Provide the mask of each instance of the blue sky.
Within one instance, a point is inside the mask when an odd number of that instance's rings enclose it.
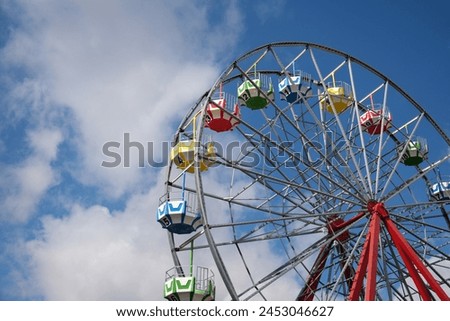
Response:
[[[35,2],[1,0],[0,5],[0,208],[0,300],[48,300],[160,300],[162,279],[165,270],[172,265],[165,236],[153,218],[162,189],[164,168],[139,167],[134,157],[130,167],[102,168],[102,145],[111,141],[123,142],[124,133],[129,133],[132,141],[160,143],[171,139],[176,127],[195,100],[212,85],[222,71],[237,57],[255,47],[275,41],[303,41],[317,43],[346,52],[376,68],[393,80],[423,106],[445,131],[450,131],[450,98],[447,94],[450,72],[450,26],[448,1],[263,1],[68,1],[44,0]]]

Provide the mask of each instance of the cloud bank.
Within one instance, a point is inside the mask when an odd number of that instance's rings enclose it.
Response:
[[[0,150],[13,156],[0,160],[7,170],[1,172],[0,198],[4,205],[0,217],[4,223],[19,229],[2,247],[4,251],[1,260],[17,267],[4,272],[12,287],[0,291],[2,297],[36,298],[57,300],[162,300],[162,284],[165,270],[172,266],[165,233],[155,221],[154,216],[164,179],[164,171],[150,167],[139,168],[134,157],[130,167],[103,168],[102,146],[109,141],[122,141],[125,132],[135,141],[159,143],[169,140],[189,107],[218,77],[223,59],[228,60],[240,30],[242,17],[237,11],[234,1],[219,5],[220,13],[205,1],[66,1],[46,0],[37,2],[19,1],[2,3],[2,8],[13,22],[1,51],[2,84],[5,92],[2,133],[15,128],[25,144],[19,150],[14,142],[2,140]],[[25,223],[33,226],[32,233],[19,228]]]

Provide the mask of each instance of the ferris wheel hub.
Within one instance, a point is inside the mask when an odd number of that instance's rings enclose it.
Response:
[[[369,200],[367,206],[367,207],[369,211],[372,215],[378,215],[383,219],[389,217],[389,213],[385,207],[385,206],[383,202],[379,202],[375,200]]]

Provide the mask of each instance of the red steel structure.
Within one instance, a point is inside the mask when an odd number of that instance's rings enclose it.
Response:
[[[367,207],[370,219],[369,229],[359,260],[357,270],[353,271],[351,266],[343,267],[345,275],[350,291],[347,299],[351,301],[363,300],[368,301],[372,301],[376,300],[376,291],[377,269],[380,233],[382,224],[384,225],[405,265],[421,299],[425,301],[430,301],[435,299],[434,293],[441,301],[449,301],[450,297],[445,292],[429,270],[396,226],[389,216],[389,213],[382,202],[370,200]],[[323,247],[317,257],[305,286],[296,299],[299,301],[309,301],[314,299],[314,295],[318,288],[320,278],[333,243],[329,243]],[[334,218],[329,221],[328,232],[330,236],[334,235],[339,243],[339,253],[344,256],[344,250],[342,244],[348,240],[350,234],[344,229],[365,216],[366,212],[362,212],[347,221],[340,218]],[[364,279],[367,281],[364,288]]]
[[[166,228],[174,265],[180,278],[186,272],[178,267],[186,266],[187,251],[213,269],[218,283],[217,299],[246,300],[450,300],[450,177],[450,136],[429,113],[391,79],[359,59],[341,51],[318,44],[299,42],[281,42],[263,45],[240,56],[228,66],[214,83],[187,112],[175,133],[163,198],[164,203],[176,202],[180,191],[195,195],[185,203],[202,225],[197,228],[189,228],[186,234]],[[157,220],[164,224],[168,214],[160,203]],[[182,213],[178,217],[182,224],[188,223]]]

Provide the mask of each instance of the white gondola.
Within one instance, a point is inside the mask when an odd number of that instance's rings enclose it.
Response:
[[[169,201],[167,200],[162,202],[157,211],[157,220],[161,225],[164,228],[173,233],[178,234],[188,234],[193,232],[197,230],[202,224],[201,215],[190,210],[186,201],[184,200],[173,200]]]
[[[450,177],[443,177],[442,179],[440,178],[432,184],[430,188],[429,189],[430,200],[435,200],[439,201],[446,200],[450,200]]]
[[[182,190],[177,193],[173,192],[166,194],[160,198],[160,204],[157,210],[156,218],[163,228],[174,234],[188,234],[196,231],[202,224],[202,218],[197,207],[196,197],[195,193],[185,191],[185,185],[186,173],[183,176],[183,183]]]
[[[310,98],[312,95],[311,83],[312,81],[311,75],[301,71],[295,71],[294,75],[285,77],[280,80],[278,84],[278,88],[280,95],[280,99],[287,101],[289,103],[301,103],[301,98],[306,99]]]

